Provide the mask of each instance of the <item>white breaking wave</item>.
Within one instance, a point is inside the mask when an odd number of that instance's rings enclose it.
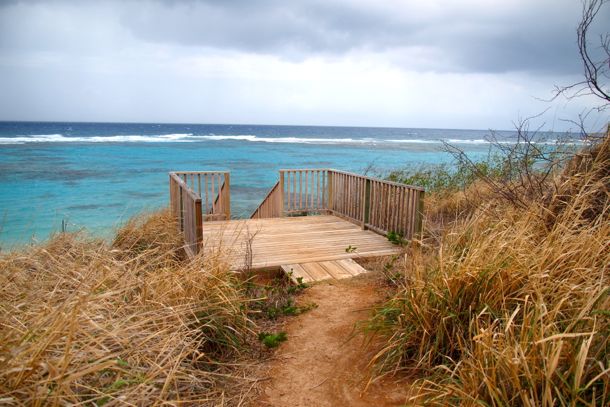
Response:
[[[385,141],[393,143],[416,144],[437,144],[441,142],[438,140],[434,140],[414,139],[390,139]]]
[[[253,135],[217,135],[213,134],[196,136],[191,133],[179,133],[177,134],[151,135],[126,135],[104,136],[92,136],[88,137],[78,136],[71,137],[58,134],[39,135],[8,137],[0,137],[0,145],[9,145],[33,143],[136,143],[185,142],[220,141],[240,141],[266,143],[318,144],[354,144],[358,145],[375,144],[440,144],[441,140],[423,139],[385,139],[363,138],[318,138],[296,137],[261,137]],[[450,144],[464,144],[477,145],[490,144],[489,140],[481,139],[443,139]],[[555,144],[556,140],[542,141],[536,144]],[[515,144],[514,141],[497,141],[501,144]],[[583,144],[578,142],[566,144]]]
[[[197,138],[216,141],[229,140],[256,142],[279,143],[325,144],[371,144],[390,143],[413,144],[437,144],[441,143],[441,139],[384,139],[364,138],[360,139],[348,138],[314,138],[292,137],[260,137],[253,135],[209,135],[207,136],[195,136],[192,138]],[[484,139],[443,139],[444,141],[454,144],[490,144],[490,142]],[[500,144],[514,144],[514,141],[499,141]],[[555,144],[555,139],[547,142],[543,142],[543,144]]]
[[[211,135],[197,136],[189,133],[187,134],[144,135],[91,136],[87,137],[78,136],[70,137],[60,134],[40,135],[9,137],[0,137],[0,144],[52,143],[120,143],[131,142],[135,143],[140,142],[144,143],[171,142],[221,141],[226,140],[275,143],[331,144],[362,144],[384,142],[384,140],[379,140],[368,138],[361,139],[345,138],[314,138],[292,137],[260,137],[253,135]]]
[[[155,135],[148,136],[140,135],[127,135],[105,136],[78,137],[68,137],[61,134],[38,135],[10,137],[0,137],[0,144],[16,144],[39,143],[123,143],[128,142],[132,143],[143,142],[182,142],[197,141],[189,139],[194,136],[191,133],[187,134],[177,134]]]
[[[290,143],[313,144],[364,144],[369,143],[384,142],[384,140],[367,138],[363,139],[343,138],[315,138],[293,137],[260,137],[253,135],[208,135],[206,136],[198,136],[198,138],[217,141],[226,140],[231,140],[257,142],[276,143]]]

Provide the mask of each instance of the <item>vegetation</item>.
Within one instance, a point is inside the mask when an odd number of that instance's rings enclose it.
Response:
[[[57,405],[86,403],[92,406],[120,404],[126,401],[136,405],[160,403],[236,404],[252,386],[252,379],[244,379],[245,362],[260,354],[256,331],[266,322],[259,306],[271,302],[294,304],[294,295],[303,288],[291,289],[287,286],[270,297],[255,284],[239,280],[219,258],[184,260],[181,239],[169,215],[163,212],[132,220],[120,230],[111,244],[76,234],[59,233],[47,243],[4,255],[0,259],[0,389],[2,402],[27,405]]]
[[[257,320],[265,319],[273,321],[284,316],[294,316],[299,315],[315,307],[314,303],[302,305],[296,303],[295,296],[308,287],[302,280],[302,278],[298,279],[297,284],[292,284],[285,274],[272,279],[269,283],[254,283],[254,277],[250,278],[247,283],[247,290],[249,297],[254,299],[250,305],[250,309],[252,317]]]
[[[392,171],[384,177],[391,181],[412,185],[416,185],[425,188],[427,192],[440,193],[449,193],[461,190],[474,182],[477,177],[475,169],[468,165],[457,162],[455,165],[446,164],[428,165],[424,167],[413,169],[409,168]],[[490,156],[488,159],[475,162],[476,170],[489,175],[496,175],[502,172],[501,162],[498,156]]]
[[[279,346],[281,342],[287,341],[287,335],[285,332],[273,333],[261,332],[258,337],[261,342],[268,348],[274,348]]]
[[[405,242],[402,235],[399,233],[393,231],[391,231],[386,234],[387,240],[396,245],[401,245]]]
[[[428,222],[426,237],[419,246],[410,248],[406,264],[387,263],[386,271],[396,286],[396,294],[378,309],[367,328],[386,336],[387,342],[372,361],[380,374],[408,371],[417,376],[417,402],[433,405],[608,405],[610,400],[610,278],[608,274],[610,229],[610,141],[608,135],[593,147],[583,151],[561,166],[533,171],[529,165],[514,163],[524,156],[506,155],[493,168],[514,168],[513,177],[503,179],[502,172],[477,174],[477,166],[461,161],[475,175],[458,190],[442,173],[429,173],[429,185],[439,185],[427,215],[443,222]],[[442,206],[462,209],[447,210]]]

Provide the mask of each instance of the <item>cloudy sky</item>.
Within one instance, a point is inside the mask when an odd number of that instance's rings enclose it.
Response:
[[[308,0],[11,1],[0,0],[0,120],[103,121],[283,124],[509,129],[514,121],[547,110],[544,127],[559,130],[568,126],[561,119],[573,119],[591,103],[588,99],[546,103],[555,85],[565,85],[581,79],[581,66],[577,55],[575,29],[580,18],[581,2],[575,0]],[[609,6],[597,20],[610,21]]]

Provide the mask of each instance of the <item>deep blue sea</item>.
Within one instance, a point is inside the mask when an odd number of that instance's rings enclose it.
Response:
[[[107,237],[123,222],[136,213],[165,206],[168,201],[168,172],[176,170],[227,170],[231,172],[232,212],[234,216],[247,217],[277,180],[279,168],[324,167],[359,172],[371,167],[378,173],[407,166],[416,167],[433,163],[450,162],[450,156],[441,150],[441,139],[460,147],[474,157],[487,154],[489,146],[485,139],[490,131],[480,130],[291,126],[182,124],[15,122],[0,122],[0,247],[4,249],[28,242],[44,240],[53,232],[59,231],[64,220],[72,231],[84,228],[92,234]],[[510,142],[515,136],[512,131],[499,131],[496,136]]]

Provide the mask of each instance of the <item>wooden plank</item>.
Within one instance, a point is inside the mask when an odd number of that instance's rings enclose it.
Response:
[[[254,256],[254,259],[252,263],[252,269],[264,269],[277,268],[284,264],[301,263],[309,261],[317,262],[316,261],[340,260],[352,257],[356,258],[359,257],[372,257],[393,255],[397,254],[396,250],[379,250],[367,252],[363,252],[361,256],[356,256],[348,254],[329,254],[318,257],[307,256],[309,257],[294,257],[294,256],[269,260],[271,259],[261,259]],[[227,260],[231,262],[231,270],[239,270],[243,267],[245,256],[245,254],[236,254]]]
[[[288,275],[295,284],[298,284],[298,279],[301,278],[303,282],[307,283],[327,280],[332,278],[337,280],[351,278],[367,272],[367,270],[363,268],[357,263],[351,259],[341,259],[328,261],[286,264],[281,265],[281,269]]]
[[[298,279],[301,278],[303,283],[309,283],[315,281],[304,269],[301,264],[288,264],[286,265],[282,265],[281,268],[290,278],[293,283],[297,284],[299,283]]]
[[[301,264],[304,270],[316,281],[321,281],[333,278],[326,269],[322,267],[319,263],[315,262],[311,262],[309,263],[305,263]]]
[[[369,271],[365,269],[361,266],[361,265],[357,263],[351,258],[350,258],[338,260],[334,261],[342,267],[352,275],[355,276],[366,273]]]
[[[340,279],[349,278],[353,277],[353,275],[342,267],[342,266],[334,261],[325,261],[318,263],[324,268],[325,268],[332,277],[338,280]]]

